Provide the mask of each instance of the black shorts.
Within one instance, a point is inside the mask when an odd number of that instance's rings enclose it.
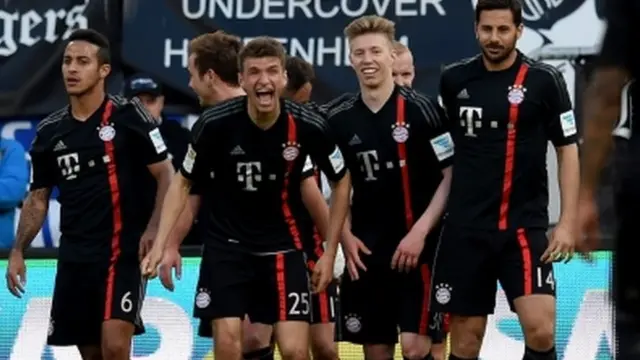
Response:
[[[101,341],[101,330],[103,322],[110,319],[117,319],[131,322],[135,327],[135,335],[144,334],[144,327],[140,314],[144,297],[146,282],[141,276],[138,262],[120,262],[112,266],[101,266],[94,263],[74,263],[62,261],[58,263],[48,333],[47,344],[56,346],[85,345],[99,345]]]
[[[519,297],[534,294],[547,294],[555,296],[556,287],[552,264],[545,264],[539,260],[549,244],[545,229],[521,229],[510,231],[467,229],[446,224],[442,232],[434,264],[432,284],[432,310],[464,316],[483,316],[494,312],[498,280],[505,293],[513,312],[513,301]]]
[[[222,249],[210,249],[204,248],[195,299],[194,316],[200,319],[199,336],[212,337],[210,321],[221,318],[244,318],[247,314],[252,322],[272,325],[281,321],[310,321],[312,305],[308,274],[303,253],[299,251],[292,251],[270,255],[256,255],[236,250]]]
[[[430,287],[431,273],[427,264],[422,264],[420,268],[408,273],[401,273],[390,269],[390,261],[372,265],[365,256],[364,260],[369,271],[360,271],[360,278],[356,281],[351,280],[346,273],[343,277],[340,288],[340,312],[341,316],[340,331],[342,337],[338,340],[359,344],[395,344],[398,340],[398,331],[430,336],[435,344],[443,341],[442,326],[443,316],[429,312]]]
[[[311,295],[312,302],[311,319],[311,324],[335,323],[338,303],[337,295],[337,281],[333,280],[323,292],[314,294]],[[315,260],[307,260],[309,272],[313,271],[315,264]]]

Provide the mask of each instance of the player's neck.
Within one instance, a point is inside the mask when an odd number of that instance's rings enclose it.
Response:
[[[216,102],[220,102],[232,99],[233,98],[242,96],[246,95],[246,93],[241,87],[237,87],[225,86],[221,88],[216,97]]]
[[[384,106],[391,96],[395,88],[395,84],[392,77],[390,78],[380,86],[376,88],[361,88],[362,95],[362,99],[365,104],[372,112],[376,113]]]
[[[99,87],[80,96],[70,96],[70,104],[72,116],[79,121],[85,121],[91,117],[100,107],[104,101],[106,95],[105,91]]]
[[[500,71],[508,69],[515,63],[518,57],[518,52],[515,50],[513,50],[506,59],[498,63],[494,63],[487,60],[484,56],[482,57],[485,68],[489,71]]]
[[[251,103],[247,103],[249,117],[258,127],[264,130],[268,129],[275,124],[280,115],[281,110],[280,106],[280,102],[281,101],[277,100],[276,109],[271,112],[258,112],[257,107],[252,105]]]

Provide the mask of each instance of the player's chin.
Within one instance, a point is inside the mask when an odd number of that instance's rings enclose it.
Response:
[[[360,79],[361,84],[366,87],[371,88],[376,88],[380,86],[383,82],[383,78],[380,76],[362,76]]]
[[[81,86],[78,84],[72,84],[74,85],[67,84],[66,86],[65,84],[66,91],[69,96],[79,96],[85,93],[86,93],[87,89],[86,87]]]

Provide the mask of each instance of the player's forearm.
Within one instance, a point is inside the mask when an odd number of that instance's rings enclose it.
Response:
[[[558,173],[558,177],[561,199],[561,206],[560,223],[573,224],[577,219],[578,204],[580,180],[580,166],[577,145],[574,144],[556,148],[559,169]]]
[[[190,195],[187,206],[185,206],[171,232],[170,233],[167,243],[167,247],[171,247],[176,249],[179,248],[191,229],[195,219],[195,217],[199,210],[200,202],[200,197],[197,195]]]
[[[349,198],[351,187],[349,172],[332,188],[331,203],[327,235],[325,239],[327,243],[326,251],[330,252],[335,255],[337,250],[342,233],[344,229],[345,221],[349,211]]]
[[[452,167],[448,167],[442,171],[443,178],[432,198],[430,203],[425,211],[414,225],[412,230],[418,231],[424,236],[428,235],[440,220],[446,207],[448,196],[450,191],[452,174]]]
[[[168,189],[171,183],[171,180],[174,173],[171,165],[169,162],[169,166],[164,169],[159,174],[155,175],[157,186],[154,209],[148,223],[147,228],[153,228],[157,229],[159,225],[163,204]]]
[[[16,240],[12,249],[19,251],[24,251],[32,242],[42,227],[47,214],[51,190],[46,188],[30,191],[23,204],[19,220],[19,223],[16,236]]]
[[[328,231],[330,214],[329,207],[325,201],[323,196],[316,182],[312,177],[304,180],[301,186],[301,193],[303,202],[320,234],[323,239],[327,239],[327,233]]]
[[[178,172],[173,178],[166,194],[162,208],[162,212],[159,224],[157,236],[154,246],[157,246],[163,249],[165,248],[170,233],[177,221],[186,204],[191,186],[190,181],[185,178]]]
[[[612,132],[615,122],[619,118],[621,101],[621,92],[628,76],[624,71],[616,69],[608,69],[606,70],[596,70],[592,82],[587,91],[584,110],[585,118],[585,128],[583,134],[584,143],[581,148],[582,157],[582,174],[581,179],[584,190],[594,191],[599,181],[599,176],[606,162],[612,146]]]

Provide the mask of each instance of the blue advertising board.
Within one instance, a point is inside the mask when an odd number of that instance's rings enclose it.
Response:
[[[558,307],[556,344],[560,360],[600,360],[611,359],[612,337],[611,314],[608,298],[610,254],[600,252],[593,263],[575,260],[568,264],[555,266],[558,289]],[[142,312],[142,316],[148,332],[134,340],[132,359],[139,360],[163,359],[180,360],[192,360],[211,359],[212,341],[197,336],[197,321],[191,317],[199,264],[199,258],[187,258],[183,263],[183,275],[174,292],[167,292],[157,280],[150,282]],[[66,360],[76,360],[80,358],[75,348],[47,347],[46,340],[56,265],[55,260],[28,260],[29,279],[24,297],[16,300],[6,289],[0,292],[0,359],[19,360],[27,359]],[[498,292],[496,314],[490,317],[481,354],[481,360],[521,359],[524,347],[522,335],[515,314],[510,313],[504,294]],[[362,354],[357,347],[343,343],[340,348],[342,360],[361,359]],[[6,268],[6,261],[0,259],[0,268]]]

